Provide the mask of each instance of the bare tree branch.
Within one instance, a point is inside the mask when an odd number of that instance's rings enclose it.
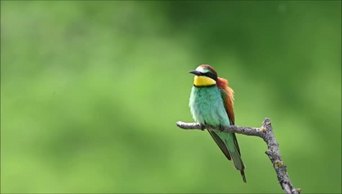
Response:
[[[272,163],[274,168],[277,175],[278,180],[284,192],[288,194],[300,194],[300,189],[294,187],[289,178],[286,167],[280,155],[279,146],[273,133],[270,119],[265,118],[260,128],[246,127],[242,127],[234,126],[224,127],[220,129],[208,125],[204,126],[198,123],[187,123],[180,121],[176,122],[177,126],[183,129],[187,129],[193,130],[198,129],[202,130],[206,129],[211,130],[215,130],[213,129],[220,130],[226,132],[232,132],[250,136],[256,136],[262,138],[266,143],[268,147],[267,151],[265,152],[268,156]]]

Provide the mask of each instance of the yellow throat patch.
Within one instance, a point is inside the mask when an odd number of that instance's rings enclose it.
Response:
[[[196,86],[208,86],[215,85],[216,83],[216,81],[211,78],[204,76],[194,76],[194,80],[193,84]]]

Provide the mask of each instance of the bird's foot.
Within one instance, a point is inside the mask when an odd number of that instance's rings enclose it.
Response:
[[[224,131],[224,127],[221,125],[217,128],[222,132]]]

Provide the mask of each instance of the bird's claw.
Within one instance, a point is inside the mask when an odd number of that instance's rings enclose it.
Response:
[[[222,133],[224,131],[224,127],[220,125],[219,128],[219,129]]]
[[[206,128],[205,125],[201,125],[201,129],[203,132]]]

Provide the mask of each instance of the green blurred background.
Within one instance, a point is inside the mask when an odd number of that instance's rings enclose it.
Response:
[[[231,162],[227,162],[224,156],[206,132],[181,130],[174,125],[177,120],[192,121],[188,106],[188,101],[193,78],[188,72],[201,63],[208,63],[215,67],[221,77],[228,78],[236,94],[235,109],[237,126],[260,126],[264,117],[270,117],[291,179],[296,187],[301,187],[304,193],[341,193],[341,1],[216,1],[159,2],[155,1],[77,1],[47,2],[1,1],[1,191],[23,193],[50,192],[54,193],[73,192],[162,192],[203,193],[214,192],[237,193],[277,193],[281,192],[275,173],[268,158],[264,153],[266,148],[262,139],[238,135],[246,170],[248,183],[244,184]]]

